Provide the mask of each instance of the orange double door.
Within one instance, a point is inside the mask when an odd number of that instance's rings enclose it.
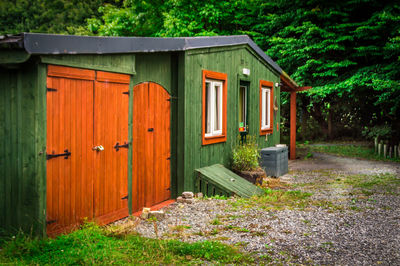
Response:
[[[129,103],[129,88],[130,76],[127,75],[49,65],[48,69],[47,86],[47,199],[47,233],[51,235],[72,229],[85,219],[94,220],[102,225],[129,215],[128,206],[128,125]]]

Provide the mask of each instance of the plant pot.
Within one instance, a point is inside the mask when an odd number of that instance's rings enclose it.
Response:
[[[263,169],[262,168],[258,168],[258,169],[251,171],[244,171],[233,169],[234,172],[238,175],[250,182],[254,184],[257,184],[262,185],[263,179],[266,175]]]

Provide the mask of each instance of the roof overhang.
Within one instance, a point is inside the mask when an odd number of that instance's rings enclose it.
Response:
[[[281,91],[290,92],[298,92],[308,90],[312,88],[311,86],[306,86],[300,87],[286,72],[282,71],[281,74],[280,78],[281,80]]]
[[[273,60],[246,35],[224,36],[188,37],[170,38],[142,37],[109,37],[87,36],[64,35],[29,33],[23,33],[18,35],[12,35],[0,36],[0,47],[22,48],[29,54],[89,54],[137,53],[154,52],[173,52],[204,48],[230,46],[246,44],[268,64],[281,75],[282,70]]]

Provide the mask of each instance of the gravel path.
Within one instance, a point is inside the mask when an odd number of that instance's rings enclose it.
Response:
[[[173,204],[165,209],[166,213],[165,219],[156,223],[142,220],[135,230],[145,237],[175,238],[187,241],[216,240],[238,246],[246,252],[252,252],[259,263],[348,265],[352,264],[361,265],[381,264],[386,265],[400,265],[400,190],[398,180],[400,176],[400,164],[385,163],[345,158],[322,154],[316,154],[312,160],[298,160],[289,163],[290,173],[280,178],[281,182],[287,186],[289,190],[299,190],[312,193],[311,200],[316,202],[304,208],[290,208],[266,210],[256,206],[250,207],[245,205],[234,208],[239,199],[233,198],[227,200],[209,199],[196,199],[193,204]],[[352,174],[361,180],[378,175],[378,181],[389,180],[381,186],[375,187],[367,193],[361,185],[357,189],[355,184],[350,183]]]

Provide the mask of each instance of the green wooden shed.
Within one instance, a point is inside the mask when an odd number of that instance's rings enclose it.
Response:
[[[247,36],[233,36],[173,38],[113,37],[91,37],[24,33],[0,37],[0,230],[4,233],[19,229],[41,235],[57,234],[78,225],[86,217],[103,224],[111,222],[150,206],[175,198],[182,192],[195,190],[196,169],[217,164],[229,166],[232,147],[237,143],[239,134],[255,136],[260,149],[279,143],[281,68],[273,61]]]

